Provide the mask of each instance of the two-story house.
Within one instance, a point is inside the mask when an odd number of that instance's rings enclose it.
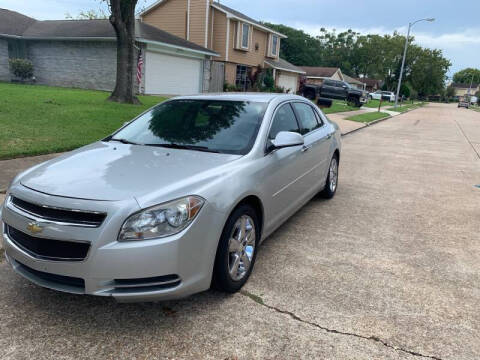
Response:
[[[272,68],[276,86],[283,87],[291,92],[297,92],[299,83],[299,75],[306,74],[304,70],[295,66],[280,58],[279,55],[281,40],[287,37],[271,29],[259,22],[233,9],[212,0],[159,0],[145,10],[140,16],[142,21],[220,54],[212,60],[210,75],[210,91],[221,91],[224,83],[233,84],[244,90],[248,90],[250,83],[250,75],[255,73],[259,67]]]

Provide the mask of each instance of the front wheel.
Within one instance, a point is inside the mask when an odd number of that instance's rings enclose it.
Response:
[[[256,257],[256,252],[260,237],[258,217],[255,211],[251,206],[244,204],[235,209],[228,219],[221,236],[216,256],[213,277],[213,285],[219,290],[231,293],[237,292],[247,281],[253,269]]]
[[[335,154],[332,158],[330,164],[328,172],[328,174],[326,182],[325,187],[321,193],[320,193],[323,198],[329,199],[333,198],[336,192],[337,187],[338,183],[338,167],[339,163],[338,156]]]

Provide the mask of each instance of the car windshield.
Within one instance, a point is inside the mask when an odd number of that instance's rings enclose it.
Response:
[[[167,101],[153,108],[115,134],[110,140],[118,141],[129,144],[154,146],[183,149],[244,155],[250,151],[255,141],[264,114],[268,104],[266,103],[243,101],[203,100],[188,99]]]

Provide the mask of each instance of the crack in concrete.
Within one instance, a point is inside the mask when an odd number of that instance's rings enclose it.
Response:
[[[434,356],[421,354],[421,353],[394,346],[379,338],[375,336],[368,336],[332,329],[328,328],[324,326],[318,324],[301,318],[297,315],[287,310],[283,310],[271,305],[265,303],[262,298],[245,290],[241,290],[240,293],[241,294],[248,297],[255,302],[269,309],[288,316],[295,320],[303,323],[317,328],[329,333],[348,336],[355,337],[366,340],[377,342],[388,348],[398,351],[403,352],[410,355],[424,358],[429,359],[438,360],[442,360],[441,358]]]
[[[467,136],[463,129],[459,123],[455,118],[454,120],[455,122],[460,131],[475,153],[480,160],[480,153],[478,152],[473,144]]]

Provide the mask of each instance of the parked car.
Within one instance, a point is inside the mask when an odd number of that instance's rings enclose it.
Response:
[[[252,272],[260,243],[316,194],[332,199],[337,189],[341,145],[340,130],[314,104],[300,96],[281,94],[225,94],[221,95],[201,95],[175,98],[153,107],[107,138],[31,168],[16,177],[9,188],[0,215],[6,259],[17,273],[41,286],[65,292],[113,297],[121,301],[145,301],[178,298],[208,289],[212,282],[222,291],[235,292],[242,287]]]
[[[300,88],[300,93],[305,97],[312,100],[319,97],[344,100],[355,106],[360,107],[367,102],[367,93],[361,90],[355,89],[349,84],[343,81],[326,79],[322,85],[310,84],[305,84]]]
[[[368,96],[370,100],[378,100],[382,99],[387,101],[394,102],[396,97],[394,93],[389,91],[384,91],[378,90],[378,91],[371,93]]]
[[[478,98],[477,96],[471,96],[470,99],[470,103],[471,105],[475,105],[477,104],[479,99]]]
[[[470,102],[466,100],[460,100],[457,106],[459,108],[463,107],[468,109],[470,106]]]

